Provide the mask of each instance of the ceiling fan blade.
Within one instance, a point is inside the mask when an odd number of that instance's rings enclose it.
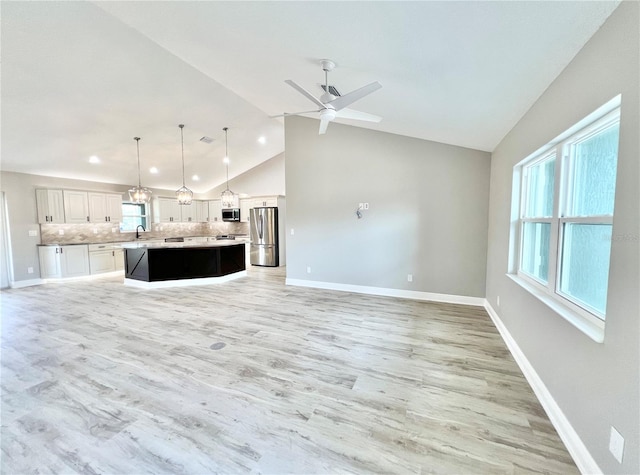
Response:
[[[325,134],[330,121],[326,119],[322,119],[320,123],[319,132],[319,134]]]
[[[268,116],[270,118],[277,118],[295,115],[299,115],[312,113],[316,113],[320,111],[320,110],[315,109],[317,110],[305,111],[298,112],[292,113],[286,113],[276,115]]]
[[[332,105],[336,111],[338,111],[346,107],[352,103],[364,97],[381,88],[383,86],[377,81],[341,96],[327,103]]]
[[[325,104],[320,101],[321,100],[317,98],[301,86],[296,83],[292,80],[285,80],[285,82],[302,94],[317,105],[322,108],[325,108]]]
[[[375,122],[380,122],[382,119],[382,117],[367,113],[347,108],[344,108],[336,112],[336,116],[339,118],[351,119],[364,121]]]

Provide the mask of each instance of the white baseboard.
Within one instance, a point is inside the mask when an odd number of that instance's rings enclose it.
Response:
[[[29,279],[31,280],[16,281],[12,281],[9,283],[9,287],[13,289],[27,287],[44,284],[46,282],[42,279]]]
[[[387,296],[411,299],[449,303],[478,306],[484,306],[486,300],[483,298],[445,294],[406,290],[375,287],[314,281],[299,279],[292,279],[286,278],[286,285],[306,287],[342,291],[382,296]]]
[[[574,429],[553,396],[524,354],[498,315],[487,300],[484,306],[511,353],[547,414],[550,420],[581,473],[585,475],[599,475],[603,473]]]

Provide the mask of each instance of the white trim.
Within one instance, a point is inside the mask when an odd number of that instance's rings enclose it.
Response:
[[[349,292],[382,296],[387,296],[411,299],[477,306],[484,306],[485,300],[484,298],[446,294],[396,289],[365,286],[307,280],[286,278],[285,285],[316,288]]]
[[[599,474],[603,473],[556,401],[521,349],[489,302],[485,300],[484,306],[508,348],[547,414],[550,420],[581,473],[585,475]]]
[[[219,284],[247,276],[247,271],[246,270],[222,276],[216,277],[170,280],[149,282],[126,278],[124,280],[124,285],[144,289],[154,289],[174,287],[183,287],[201,285]]]
[[[569,301],[563,302],[554,294],[550,294],[540,286],[534,284],[520,275],[506,274],[506,276],[543,303],[575,327],[597,343],[603,343],[605,334],[605,323],[585,310]]]
[[[46,281],[43,279],[29,279],[31,280],[14,281],[10,281],[9,283],[9,287],[13,289],[27,287],[44,284]]]

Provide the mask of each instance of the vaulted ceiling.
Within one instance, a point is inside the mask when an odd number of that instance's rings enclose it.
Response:
[[[311,109],[315,106],[283,81],[291,78],[319,97],[324,76],[319,60],[327,58],[338,64],[328,79],[343,94],[376,80],[384,87],[349,107],[384,117],[380,124],[343,120],[339,122],[402,135],[491,151],[615,9],[619,2],[517,2],[513,1],[343,2],[247,2],[191,1],[53,2],[2,2],[1,170],[124,184],[137,183],[135,136],[139,135],[143,185],[174,190],[182,184],[179,123],[184,123],[186,184],[196,192],[205,192],[225,180],[223,127],[229,127],[230,174],[231,178],[284,151],[283,121],[268,116]],[[91,156],[99,156],[100,164],[88,163]],[[210,144],[200,141],[204,135],[215,140]],[[153,165],[159,173],[148,172]]]

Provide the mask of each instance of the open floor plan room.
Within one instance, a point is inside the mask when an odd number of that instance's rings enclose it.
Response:
[[[2,473],[493,473],[578,473],[574,463],[483,308],[284,286],[284,268],[251,268],[247,277],[223,284],[158,290],[144,290],[123,286],[120,276],[2,291]]]

